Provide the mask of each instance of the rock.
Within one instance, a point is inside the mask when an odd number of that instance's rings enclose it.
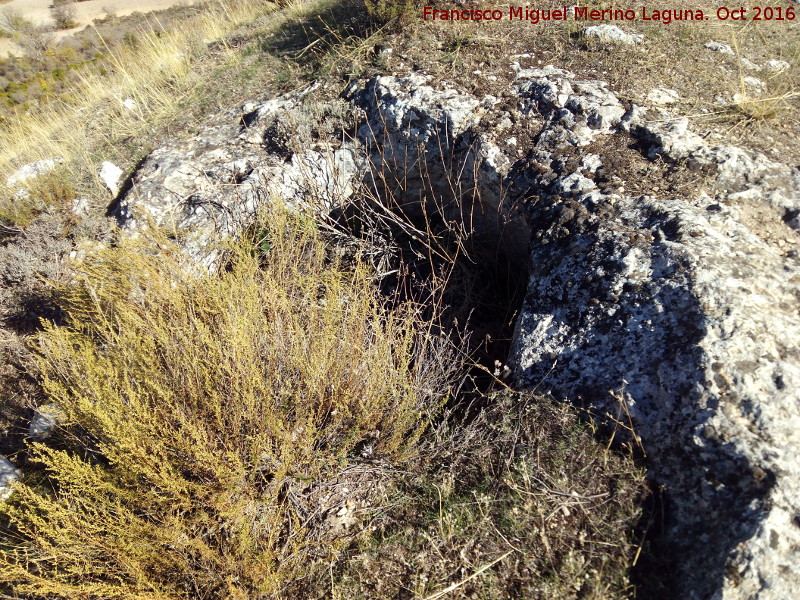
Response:
[[[578,173],[573,173],[557,180],[553,187],[553,191],[558,194],[567,195],[582,195],[596,188],[596,186],[592,180],[582,176]]]
[[[53,170],[62,162],[62,158],[50,158],[41,160],[27,164],[21,167],[12,175],[6,180],[6,186],[10,188],[18,188],[27,182],[47,173]]]
[[[744,57],[740,57],[740,63],[744,68],[755,71],[759,71],[763,68],[755,63]]]
[[[184,233],[186,251],[209,267],[218,255],[209,249],[211,240],[236,235],[251,223],[257,211],[275,201],[314,214],[331,210],[332,206],[350,195],[359,160],[352,143],[341,139],[341,131],[348,128],[350,108],[344,103],[332,103],[320,109],[315,102],[304,103],[304,97],[313,92],[313,87],[265,102],[245,104],[246,112],[236,110],[225,113],[193,138],[171,142],[153,152],[135,174],[131,192],[118,199],[109,211],[127,231],[136,231],[143,221]]]
[[[764,67],[769,71],[773,73],[779,73],[789,69],[790,65],[787,61],[772,59],[765,62]]]
[[[744,76],[743,81],[747,86],[760,93],[766,92],[767,87],[764,81],[755,77],[751,76]]]
[[[548,76],[545,70],[518,70],[514,85],[522,99],[523,110],[527,112],[535,111],[552,120],[554,126],[544,129],[541,133],[540,143],[546,146],[561,145],[586,146],[599,136],[605,135],[613,131],[619,124],[626,111],[617,98],[607,88],[605,82],[595,81],[572,82],[573,76],[564,78],[559,72]]]
[[[124,173],[122,169],[108,161],[103,162],[99,171],[99,176],[114,197],[115,197],[119,194],[121,180]]]
[[[416,164],[421,146],[439,163],[443,150],[455,164],[472,164],[465,155],[480,161],[476,184],[487,198],[484,207],[507,210],[502,219],[513,222],[513,197],[537,197],[536,205],[528,215],[532,239],[529,262],[531,276],[510,359],[518,385],[548,389],[557,396],[590,402],[616,416],[620,407],[607,391],[616,389],[648,454],[650,475],[667,488],[671,510],[664,535],[676,564],[678,597],[706,597],[718,592],[730,598],[785,598],[798,583],[789,566],[798,560],[798,528],[786,526],[800,510],[800,486],[788,450],[800,442],[797,431],[784,425],[800,417],[794,390],[800,381],[800,356],[771,332],[785,331],[789,340],[800,334],[796,295],[800,272],[783,252],[774,251],[765,228],[733,206],[740,190],[753,190],[748,197],[761,214],[771,214],[774,231],[787,231],[786,211],[798,204],[798,179],[793,170],[731,146],[710,146],[689,128],[688,119],[649,122],[633,111],[626,127],[640,140],[645,156],[707,171],[722,209],[709,213],[709,197],[661,199],[601,193],[591,178],[561,166],[559,156],[618,133],[624,126],[622,105],[602,82],[580,81],[553,68],[526,69],[516,64],[515,96],[522,112],[510,120],[538,133],[526,160],[551,169],[524,168],[505,157],[491,130],[480,128],[481,113],[464,117],[470,99],[438,88],[422,77],[376,79],[351,97],[369,116],[363,135]],[[505,202],[496,198],[495,187],[509,190]],[[597,165],[588,155],[586,175]],[[501,122],[488,113],[484,122]],[[453,133],[441,138],[442,128]]]
[[[667,520],[667,536],[688,561],[677,569],[682,580],[679,597],[709,597],[715,590],[712,582],[692,574],[699,564],[714,573],[737,572],[723,581],[724,598],[788,598],[799,583],[790,566],[798,559],[799,530],[791,522],[798,509],[800,468],[792,456],[799,443],[797,395],[800,383],[797,352],[788,341],[800,336],[796,295],[800,269],[773,250],[768,242],[742,222],[736,210],[707,213],[702,203],[624,197],[616,200],[617,219],[592,221],[590,230],[571,220],[563,223],[562,210],[537,210],[537,226],[551,232],[532,248],[530,283],[514,337],[511,361],[518,383],[594,405],[612,415],[629,414],[648,455],[650,475],[666,485],[673,512]],[[606,392],[615,389],[621,405]],[[704,557],[696,557],[699,544]]]
[[[88,199],[83,197],[77,197],[73,202],[70,208],[70,212],[74,215],[80,217],[87,217],[90,213],[91,208],[90,203]]]
[[[650,475],[667,487],[671,511],[664,534],[677,561],[677,597],[706,597],[784,599],[800,588],[800,580],[790,566],[800,558],[800,528],[791,519],[800,512],[800,464],[790,457],[800,442],[800,431],[786,424],[800,421],[800,353],[784,341],[800,336],[797,291],[800,286],[800,267],[769,240],[786,234],[792,215],[800,214],[798,175],[791,169],[731,146],[711,146],[690,130],[688,119],[648,122],[635,106],[619,124],[640,139],[645,155],[710,173],[717,197],[667,198],[612,196],[595,191],[569,200],[559,198],[571,176],[549,184],[543,176],[520,176],[513,186],[539,198],[529,220],[533,227],[528,291],[517,324],[510,360],[518,385],[547,390],[556,396],[581,401],[613,415],[628,414],[647,453]],[[558,149],[553,133],[568,122],[551,118],[537,139],[546,142],[548,153]],[[553,91],[535,106],[545,115],[559,106]],[[578,88],[574,80],[549,81],[550,91]],[[612,205],[614,218],[603,217],[596,207]],[[750,210],[772,216],[763,220],[746,217]]]
[[[714,41],[710,41],[705,44],[705,48],[715,52],[719,52],[726,55],[735,56],[735,52],[733,50],[729,45]]]
[[[628,34],[618,27],[614,25],[600,25],[584,27],[581,32],[584,37],[588,37],[595,38],[603,42],[620,43],[626,45],[636,45],[642,42],[645,37],[641,34]]]
[[[416,73],[403,78],[388,77],[377,77],[371,83],[366,93],[374,93],[377,98],[376,104],[370,108],[380,111],[386,121],[386,129],[390,132],[398,131],[409,124],[416,125],[413,121],[418,120],[420,124],[412,129],[411,134],[415,142],[425,144],[433,141],[441,135],[436,125],[443,120],[448,129],[448,137],[458,137],[466,128],[475,123],[480,113],[477,109],[481,104],[477,98],[449,89],[438,91],[434,87],[426,85],[432,78]],[[359,135],[374,142],[376,132],[369,132],[362,129]],[[405,144],[400,148],[391,148],[391,152],[406,152]],[[391,153],[384,160],[389,160],[394,157]]]
[[[638,130],[638,137],[644,140],[648,147],[647,152],[647,157],[653,159],[660,155],[669,157],[673,161],[689,158],[691,156],[698,157],[708,148],[702,138],[689,130],[688,118],[683,117],[669,121],[655,122],[641,126]]]
[[[29,425],[29,435],[32,440],[37,441],[41,441],[49,437],[53,431],[64,418],[65,414],[62,408],[54,403],[50,403],[41,406],[36,409],[33,417]]]
[[[20,478],[21,473],[8,459],[0,456],[0,502],[7,500],[13,492],[12,484]]]
[[[619,127],[622,131],[629,132],[633,129],[637,129],[648,123],[646,108],[636,104],[632,103],[630,108],[623,116],[620,121]]]
[[[592,174],[596,174],[600,170],[602,166],[602,160],[598,155],[594,154],[586,154],[583,158],[581,164],[582,168]]]
[[[187,233],[185,245],[199,261],[212,260],[205,248],[216,232],[240,232],[260,205],[274,197],[299,210],[326,212],[384,170],[404,183],[393,192],[411,211],[421,198],[435,198],[444,219],[473,215],[475,236],[499,243],[530,277],[513,338],[509,364],[515,384],[592,406],[597,415],[609,414],[633,428],[646,453],[649,476],[665,491],[661,543],[676,575],[669,583],[676,597],[775,600],[795,597],[800,581],[795,567],[800,561],[800,461],[796,456],[800,441],[800,355],[793,340],[800,339],[800,262],[795,249],[800,245],[800,175],[797,170],[734,146],[714,145],[691,130],[689,119],[676,119],[633,105],[628,111],[603,81],[585,80],[554,66],[523,67],[532,57],[519,54],[512,65],[515,80],[495,98],[479,98],[417,71],[404,77],[384,76],[351,84],[341,101],[309,103],[313,90],[246,105],[246,110],[223,113],[193,138],[169,143],[153,152],[135,176],[136,185],[120,199],[113,211],[127,230],[142,226],[141,214]],[[651,182],[645,193],[625,194],[624,190],[649,185],[639,179],[653,161],[676,171],[691,169],[695,187],[689,192],[671,192],[668,182]],[[624,148],[637,168],[616,164]]]
[[[385,66],[393,54],[393,48],[387,47],[382,49],[379,53],[378,58]]]
[[[130,98],[126,98],[123,102],[123,106],[126,110],[131,111],[135,110],[138,106],[137,102],[133,99]]]
[[[430,77],[412,73],[409,77],[377,77],[362,87],[352,87],[347,96],[366,115],[366,121],[359,130],[359,138],[365,146],[369,158],[366,165],[377,171],[388,169],[406,183],[400,202],[419,205],[419,198],[431,195],[440,199],[437,206],[427,206],[426,210],[440,210],[447,219],[460,218],[464,211],[473,211],[475,238],[503,239],[508,241],[510,254],[525,255],[528,231],[512,215],[501,194],[502,182],[512,167],[512,160],[500,150],[500,144],[514,136],[476,136],[473,131],[484,116],[496,123],[501,121],[500,115],[492,115],[496,103],[482,103],[472,96],[449,88],[439,89],[434,85],[428,85]],[[478,185],[483,192],[477,201],[489,211],[464,203],[453,195],[451,185],[457,181],[465,190]],[[425,160],[426,172],[420,172],[420,162]]]
[[[677,91],[665,88],[655,88],[649,92],[646,99],[649,104],[659,106],[673,104],[679,100],[679,95]]]

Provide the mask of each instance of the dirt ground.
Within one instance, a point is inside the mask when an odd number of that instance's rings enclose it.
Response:
[[[75,2],[76,20],[80,25],[72,29],[54,32],[55,42],[59,42],[89,24],[95,19],[110,15],[125,16],[138,11],[144,13],[169,8],[176,5],[189,5],[194,4],[196,0],[94,0]],[[45,26],[53,26],[53,21],[50,15],[50,7],[53,0],[11,0],[4,3],[0,1],[0,11],[15,11],[35,23]],[[0,38],[0,57],[8,54],[19,55],[20,49],[10,40],[6,38]]]

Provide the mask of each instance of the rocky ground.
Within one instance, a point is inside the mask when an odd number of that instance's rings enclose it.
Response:
[[[573,25],[539,25],[538,36],[516,24],[421,23],[414,12],[405,29],[351,39],[324,63],[304,56],[308,31],[289,23],[265,47],[292,60],[299,74],[329,72],[286,92],[283,81],[259,96],[230,98],[230,107],[155,149],[135,168],[108,212],[124,230],[134,231],[148,222],[170,232],[194,257],[210,266],[218,258],[207,242],[214,236],[241,234],[261,205],[276,198],[327,223],[344,202],[369,190],[372,199],[399,207],[415,222],[430,215],[467,233],[476,246],[501,254],[527,286],[518,307],[509,351],[497,367],[513,387],[541,392],[576,404],[638,453],[657,492],[639,527],[642,553],[635,574],[640,598],[788,599],[800,592],[795,566],[800,558],[800,472],[795,455],[800,443],[800,359],[793,340],[800,339],[800,174],[794,161],[798,148],[797,94],[800,42],[796,23],[694,24],[622,23],[622,31],[643,36],[630,39]],[[5,245],[3,252],[35,256],[37,228]],[[32,265],[19,279],[54,268]],[[52,234],[64,248],[50,251],[64,257],[71,244]]]

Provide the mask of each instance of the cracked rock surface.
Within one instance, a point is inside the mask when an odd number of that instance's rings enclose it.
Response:
[[[342,139],[341,132],[346,126],[348,107],[339,102],[313,109],[302,106],[303,93],[267,101],[259,106],[249,102],[240,110],[232,110],[222,115],[195,136],[169,143],[155,150],[141,165],[130,184],[130,189],[110,208],[110,212],[127,230],[135,230],[146,220],[179,236],[188,252],[199,260],[212,263],[216,255],[208,250],[212,237],[235,236],[251,223],[260,207],[277,198],[292,207],[312,212],[329,210],[352,193],[351,182],[358,169],[356,151],[352,143]]]
[[[596,406],[615,416],[629,415],[647,453],[650,475],[666,486],[670,510],[664,535],[677,553],[676,578],[678,597],[789,598],[800,588],[800,580],[792,566],[800,556],[798,465],[793,456],[800,444],[799,421],[800,357],[792,341],[800,336],[798,312],[800,269],[796,253],[799,233],[790,218],[798,208],[798,172],[731,146],[711,147],[689,130],[686,120],[647,122],[634,107],[620,120],[621,128],[630,131],[647,158],[667,161],[677,168],[708,174],[704,186],[691,196],[605,194],[584,185],[576,195],[565,183],[579,172],[549,181],[552,175],[530,170],[515,181],[516,188],[538,188],[540,197],[528,215],[532,233],[529,286],[517,326],[511,359],[518,382]],[[533,87],[537,109],[550,117],[534,151],[541,164],[558,152],[551,140],[574,142],[577,121],[612,102],[595,94],[553,105],[552,95],[537,90],[567,86],[566,79],[549,77]],[[608,390],[615,390],[625,412],[616,407]]]

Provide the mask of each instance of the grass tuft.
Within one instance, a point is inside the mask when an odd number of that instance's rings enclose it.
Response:
[[[16,227],[27,227],[37,215],[51,208],[68,211],[77,194],[71,175],[65,167],[60,167],[31,179],[15,192],[10,200],[0,204],[0,223]]]
[[[782,94],[767,97],[755,98],[746,93],[735,94],[731,109],[735,116],[746,121],[761,121],[778,118],[784,113],[794,109],[792,102],[793,99],[800,98],[800,92],[796,91],[789,91]]]

